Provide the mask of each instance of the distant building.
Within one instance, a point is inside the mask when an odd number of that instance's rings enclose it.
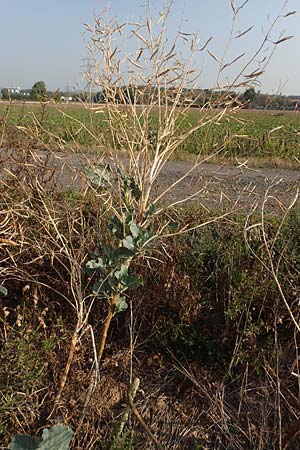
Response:
[[[21,88],[19,87],[6,87],[1,89],[1,98],[4,100],[8,100],[6,99],[13,98],[11,99],[17,98],[20,94]]]
[[[31,93],[31,89],[27,89],[23,90],[19,87],[6,87],[1,89],[1,94],[0,96],[4,98],[2,99],[7,99],[11,98],[14,99],[22,97],[26,98],[30,97]]]
[[[74,100],[72,96],[61,96],[60,98],[62,102],[66,102],[67,103]]]
[[[20,90],[20,96],[27,98],[25,97],[30,97],[31,95],[31,91],[32,93],[31,89],[22,89],[24,90]]]
[[[9,87],[8,89],[7,87],[8,94],[11,95],[20,95],[21,89],[20,87]]]

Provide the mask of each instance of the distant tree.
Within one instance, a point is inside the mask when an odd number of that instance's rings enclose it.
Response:
[[[60,102],[61,100],[61,94],[59,90],[59,89],[55,91],[47,91],[46,96],[47,94],[47,98],[51,99],[55,102]]]
[[[84,102],[88,102],[90,99],[90,94],[87,92],[80,92],[75,95],[75,101]]]
[[[119,103],[124,104],[135,103],[137,100],[137,88],[133,86],[129,85],[130,86],[123,86],[118,88],[118,90],[114,96],[114,100]]]
[[[93,102],[96,103],[101,103],[105,102],[106,98],[105,92],[103,91],[99,91],[94,95],[93,100]]]
[[[3,100],[8,100],[10,96],[9,94],[9,90],[7,88],[3,88],[1,91],[1,96]]]
[[[124,87],[124,92],[125,102],[128,103],[133,103],[137,101],[137,89],[133,86],[129,85],[128,87]]]
[[[37,100],[38,101],[44,99],[46,96],[47,91],[45,83],[42,81],[38,81],[33,85],[32,90],[32,96],[33,100]]]
[[[242,96],[242,100],[244,103],[253,104],[255,102],[256,98],[256,93],[254,88],[250,88],[246,90]]]
[[[54,101],[59,103],[60,101],[61,103],[61,96],[59,92],[58,91],[54,93],[53,98]]]

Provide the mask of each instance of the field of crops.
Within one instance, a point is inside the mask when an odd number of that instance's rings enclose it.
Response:
[[[178,155],[186,154],[205,155],[210,154],[223,146],[222,154],[231,157],[237,156],[258,157],[266,158],[271,157],[277,157],[289,160],[300,158],[300,115],[293,112],[256,111],[242,110],[233,115],[225,117],[219,124],[206,125],[188,138],[178,150]],[[5,118],[7,114],[7,122],[10,126],[29,127],[33,133],[37,132],[37,127],[34,121],[34,114],[39,122],[38,130],[39,136],[43,141],[63,144],[74,143],[86,147],[96,147],[109,144],[110,135],[107,122],[104,114],[97,114],[93,111],[80,107],[63,105],[60,111],[52,106],[42,108],[38,105],[12,105],[9,110],[7,105],[1,104],[0,109],[0,126],[4,127]],[[199,114],[205,114],[193,109],[188,115],[179,121],[176,133],[180,134],[199,119]],[[156,114],[154,112],[152,127],[155,132],[157,120]]]

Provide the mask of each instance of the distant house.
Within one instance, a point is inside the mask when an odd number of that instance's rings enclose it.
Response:
[[[3,100],[7,100],[10,98],[14,99],[19,97],[20,95],[21,88],[19,87],[6,87],[1,89],[1,97]]]
[[[70,102],[74,100],[72,96],[61,96],[60,98],[62,102],[66,102],[66,103]]]
[[[25,98],[30,97],[32,92],[31,89],[22,89],[24,90],[20,90],[20,96],[25,97]]]
[[[8,89],[7,87],[8,94],[12,96],[15,95],[20,95],[21,89],[20,87],[9,87]]]
[[[30,97],[31,95],[31,89],[22,89],[19,87],[8,87],[1,89],[2,98],[5,99],[10,99],[8,98],[17,99],[23,98],[25,99]]]

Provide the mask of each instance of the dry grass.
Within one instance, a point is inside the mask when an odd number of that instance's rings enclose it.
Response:
[[[228,67],[222,58],[217,76],[216,89],[224,88],[224,110],[214,110],[212,98],[209,113],[204,112],[184,133],[178,134],[177,123],[190,111],[184,100],[185,86],[196,80],[191,64],[201,47],[203,52],[208,44],[199,46],[196,34],[186,38],[190,57],[183,63],[177,58],[176,47],[180,32],[172,45],[168,42],[166,28],[170,5],[165,4],[158,30],[150,7],[144,23],[127,25],[137,45],[137,51],[123,59],[113,43],[115,36],[126,30],[107,14],[96,18],[92,27],[90,52],[94,59],[93,72],[86,75],[91,83],[101,85],[105,94],[105,103],[97,112],[105,109],[109,126],[112,162],[109,172],[112,176],[100,187],[105,169],[99,160],[90,161],[82,154],[91,171],[102,170],[97,187],[69,161],[54,166],[60,156],[49,147],[41,156],[26,148],[1,154],[0,201],[0,283],[8,289],[8,297],[1,297],[1,339],[3,346],[2,358],[9,370],[1,376],[2,413],[4,426],[1,430],[5,446],[11,433],[37,431],[46,424],[58,421],[66,422],[75,429],[74,449],[111,448],[115,434],[114,426],[124,413],[127,392],[134,377],[141,378],[141,387],[133,400],[141,419],[132,407],[122,439],[124,448],[198,449],[285,448],[284,438],[297,448],[293,427],[285,424],[298,414],[290,378],[284,383],[288,364],[293,361],[297,368],[298,326],[297,308],[289,300],[279,280],[266,224],[253,244],[267,253],[258,255],[262,270],[255,270],[257,285],[247,285],[245,280],[235,289],[255,293],[259,287],[265,296],[258,307],[253,296],[242,298],[246,305],[229,305],[236,274],[233,262],[226,263],[222,272],[209,264],[220,255],[211,234],[205,269],[200,264],[192,275],[179,264],[183,254],[187,265],[196,247],[195,240],[204,233],[203,226],[223,219],[227,226],[236,220],[224,212],[211,215],[189,212],[189,218],[177,209],[178,201],[168,201],[168,194],[177,188],[204,161],[199,159],[181,176],[160,192],[155,191],[155,183],[166,164],[176,153],[179,146],[195,132],[210,123],[219,123],[224,116],[236,109],[228,90],[257,81],[267,62],[262,64],[259,72],[249,72],[268,41],[268,32],[258,49],[236,73],[229,85],[221,87],[219,74]],[[126,259],[127,269],[140,271],[146,284],[134,294],[126,294],[130,310],[122,316],[114,313],[120,298],[120,291],[101,301],[91,288],[95,277],[82,271],[90,253],[103,243],[121,248],[132,220],[140,230],[153,232],[146,244],[156,242],[156,251],[150,255],[143,253]],[[21,130],[39,146],[43,134],[47,133],[41,117],[34,115],[34,125]],[[166,349],[177,339],[183,339],[181,361],[158,345],[166,339],[166,329],[172,330]],[[132,86],[140,96],[140,79],[148,91],[148,100],[141,108],[130,94]],[[79,175],[82,179],[77,190],[65,191],[59,183],[66,169],[72,186]],[[124,228],[122,238],[113,237],[109,225],[112,216],[117,217]],[[285,309],[277,303],[270,307],[270,294],[280,287]],[[280,328],[281,322],[294,338],[283,352],[284,340]],[[252,359],[260,343],[264,342],[265,360]],[[158,115],[157,127],[151,135],[151,113],[154,109]],[[123,65],[138,68],[128,80]],[[223,297],[220,302],[219,281],[214,275],[223,276]],[[234,25],[241,10],[232,3]],[[134,196],[124,181],[139,189],[139,195]],[[274,320],[261,325],[260,319],[267,316],[268,311]],[[67,149],[79,152],[75,137]],[[116,149],[121,149],[129,159],[125,161],[117,156]],[[195,341],[204,355],[193,356]],[[15,391],[27,401],[12,402]],[[196,287],[201,268],[203,290]],[[246,355],[242,361],[241,344],[246,345]],[[171,227],[175,217],[179,223],[175,231]],[[214,334],[217,344],[213,344],[209,332]],[[248,72],[248,82],[239,81]],[[60,149],[65,150],[65,142],[60,140]],[[3,119],[3,130],[7,130],[7,120]],[[175,238],[180,237],[182,247],[176,243]],[[217,356],[209,346],[216,345]],[[215,152],[215,156],[223,149],[224,143]],[[269,33],[277,23],[278,17],[270,27]],[[253,231],[254,226],[248,225],[246,231]],[[102,146],[102,137],[94,136]],[[213,301],[201,301],[205,295]],[[62,109],[62,118],[69,114]],[[277,263],[283,261],[283,251]],[[120,100],[127,105],[119,107]],[[181,332],[181,323],[187,334]],[[205,343],[197,341],[199,335]]]
[[[179,359],[153,347],[153,340],[163,332],[165,319],[179,315],[180,320],[191,325],[200,316],[199,327],[215,326],[219,311],[201,302],[207,289],[203,279],[201,289],[194,283],[201,271],[184,273],[179,261],[186,249],[188,262],[195,245],[184,240],[178,245],[173,238],[166,245],[167,254],[161,255],[163,272],[155,261],[141,261],[137,263],[146,285],[130,297],[131,311],[113,323],[102,365],[101,376],[74,444],[77,448],[92,449],[111,439],[114,428],[124,412],[129,381],[134,374],[142,380],[135,399],[135,405],[149,428],[165,449],[196,449],[196,445],[211,449],[219,449],[230,446],[235,449],[272,447],[293,437],[289,449],[298,448],[299,441],[296,436],[298,411],[296,378],[289,374],[297,371],[298,357],[296,353],[298,334],[296,329],[294,343],[290,319],[282,307],[274,305],[274,330],[269,330],[274,343],[265,352],[265,360],[256,373],[250,352],[248,362],[237,364],[237,358],[241,355],[240,342],[250,339],[243,318],[251,319],[252,304],[240,313],[236,342],[230,344],[231,357],[225,366],[188,357]],[[93,339],[98,339],[102,320],[106,313],[104,305],[94,302],[90,295],[91,280],[83,274],[81,269],[89,250],[94,248],[99,236],[105,239],[104,210],[96,192],[89,190],[62,192],[56,189],[54,175],[41,187],[39,181],[48,175],[48,167],[32,163],[32,154],[13,155],[12,170],[1,183],[1,281],[8,289],[9,297],[1,297],[1,328],[2,354],[9,378],[1,382],[2,422],[8,427],[2,435],[3,446],[15,432],[38,433],[40,427],[62,419],[75,429],[80,420],[94,357]],[[154,445],[145,435],[139,424],[131,414],[125,426],[122,446],[134,440],[134,448],[153,449]],[[73,329],[78,333],[78,341],[73,355],[69,375],[55,414],[49,419],[69,352]],[[182,219],[184,227],[196,213],[187,211]],[[24,400],[18,396],[12,404],[14,389],[23,392]],[[262,334],[255,345],[266,345]],[[267,302],[260,305],[271,314]],[[296,304],[292,302],[293,312],[297,314]],[[252,233],[250,245],[256,244]],[[227,328],[228,337],[234,332]]]

